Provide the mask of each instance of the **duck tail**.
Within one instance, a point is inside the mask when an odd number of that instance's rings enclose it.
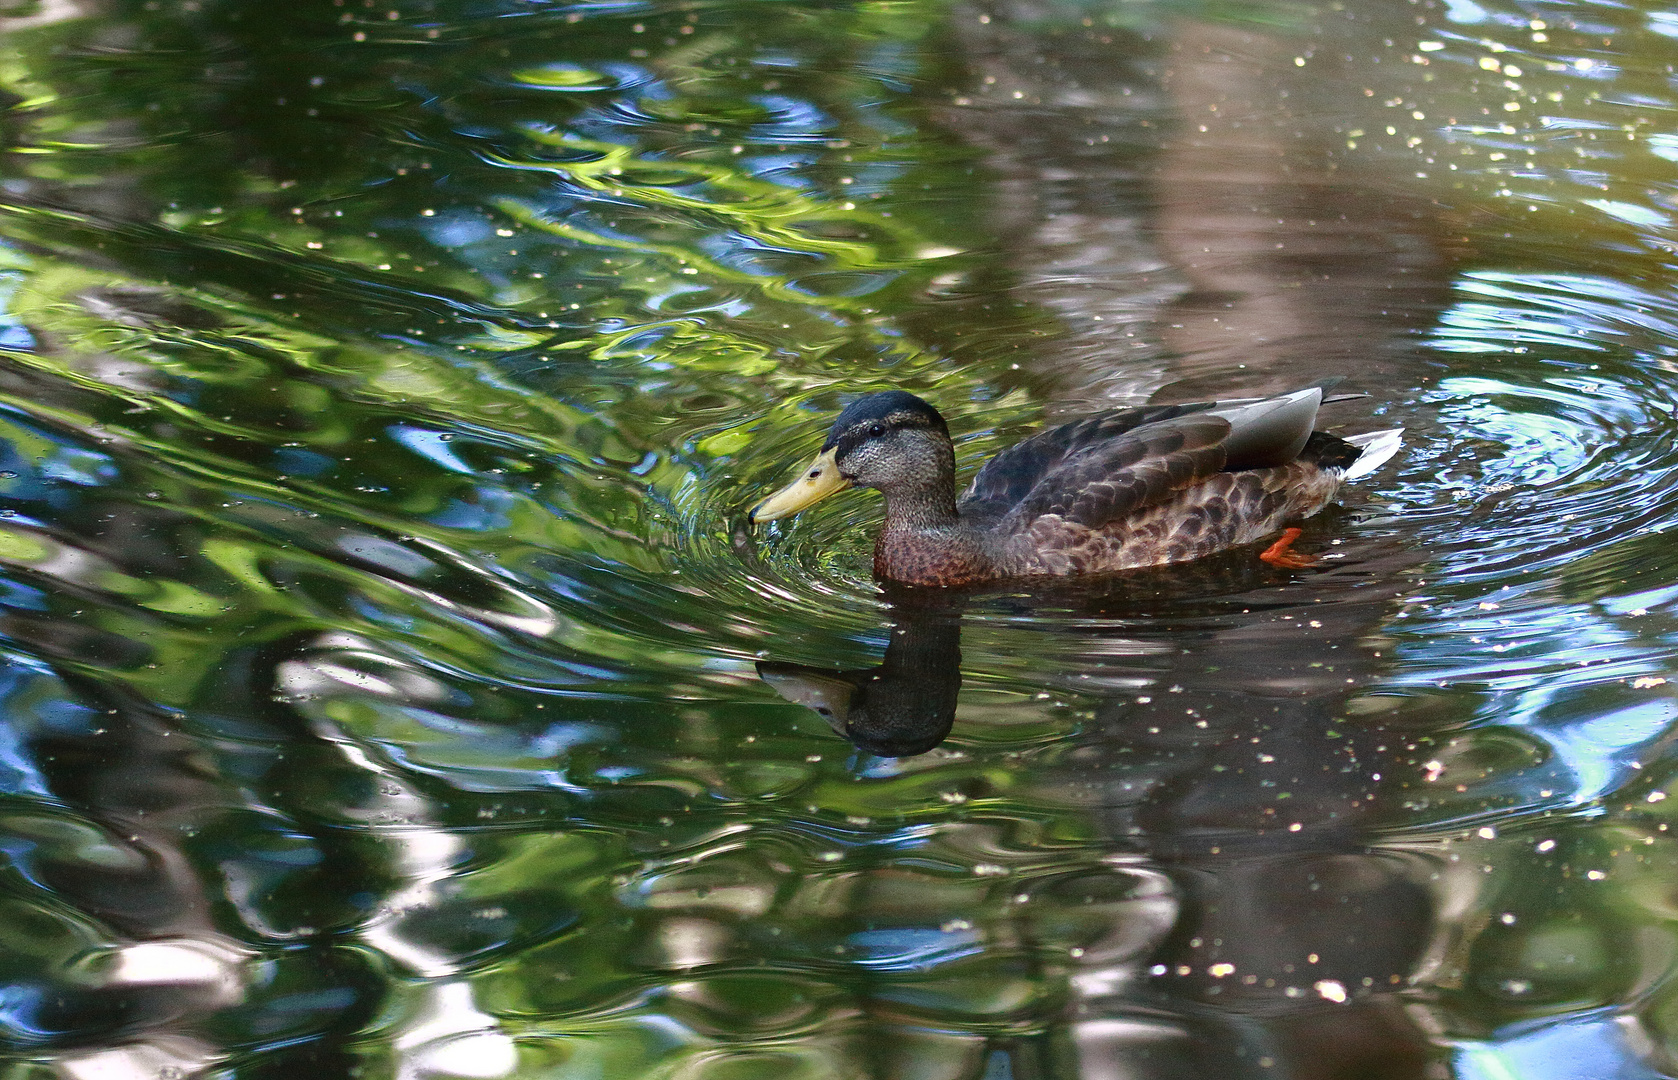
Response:
[[[1401,446],[1403,429],[1399,428],[1345,437],[1345,441],[1360,450],[1358,457],[1348,465],[1342,479],[1348,481],[1358,479],[1372,473],[1394,456]]]

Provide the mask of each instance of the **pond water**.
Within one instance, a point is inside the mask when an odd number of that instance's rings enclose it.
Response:
[[[359,1077],[1011,1080],[1232,1077],[1604,1080],[1678,1075],[1678,748],[1678,447],[1678,15],[1622,2],[747,0],[0,0],[0,1074],[5,1080]],[[1306,525],[1307,568],[1272,569],[1247,548],[1189,566],[1075,584],[935,597],[882,593],[868,571],[878,498],[859,492],[753,532],[744,511],[812,453],[849,395],[891,385],[921,393],[949,416],[964,472],[1044,421],[1116,405],[1283,391],[1331,376],[1370,396],[1324,412],[1344,432],[1406,427],[1401,456]],[[882,731],[856,708],[848,741],[810,708],[799,679],[883,665],[921,720]]]

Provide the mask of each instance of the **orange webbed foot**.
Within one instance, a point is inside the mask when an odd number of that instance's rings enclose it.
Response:
[[[1260,559],[1276,567],[1287,569],[1302,569],[1315,565],[1319,560],[1314,556],[1293,551],[1290,546],[1304,531],[1299,528],[1288,528],[1282,534],[1280,538],[1259,555]]]

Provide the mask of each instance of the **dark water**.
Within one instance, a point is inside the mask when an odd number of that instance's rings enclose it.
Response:
[[[1671,836],[1678,572],[1667,532],[1678,516],[1677,17],[1621,4],[1366,0],[1313,4],[755,3],[0,0],[0,617],[5,725],[0,726],[0,1073],[6,1080],[260,1077],[1030,1080],[1231,1077],[1603,1080],[1678,1075],[1678,854]],[[1372,397],[1327,416],[1348,431],[1404,425],[1404,454],[1306,527],[1312,568],[1273,570],[1250,551],[1112,581],[939,599],[882,595],[867,570],[877,504],[859,493],[752,535],[742,512],[812,451],[845,395],[889,384],[923,393],[949,415],[966,469],[1046,419],[1116,404],[1283,390],[1338,373]],[[897,671],[953,728],[925,754],[878,756],[941,731],[859,732],[857,746],[758,679],[756,663]]]

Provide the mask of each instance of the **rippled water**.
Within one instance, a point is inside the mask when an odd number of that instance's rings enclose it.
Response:
[[[1367,0],[1311,4],[757,3],[0,0],[0,852],[0,1064],[8,1080],[242,1077],[1080,1080],[1224,1076],[1590,1080],[1678,1075],[1678,848],[1668,834],[1678,721],[1678,575],[1667,534],[1678,508],[1675,17],[1651,6]],[[868,571],[877,504],[859,493],[753,533],[743,510],[812,453],[847,394],[891,384],[923,393],[950,417],[965,470],[1047,419],[1116,404],[1286,390],[1337,373],[1371,397],[1324,414],[1347,431],[1406,426],[1404,454],[1306,527],[1314,567],[1276,571],[1249,551],[1107,581],[939,598],[880,592]],[[776,673],[882,670],[917,703],[913,731],[853,708],[851,741],[772,686]]]

